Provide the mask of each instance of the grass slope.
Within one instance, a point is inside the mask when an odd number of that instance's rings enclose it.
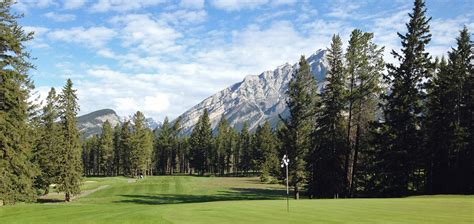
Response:
[[[129,179],[121,177],[109,178],[87,178],[83,190],[92,190],[104,185],[109,186],[77,199],[71,203],[50,203],[22,204],[0,207],[0,223],[392,223],[474,223],[474,196],[449,196],[417,197],[398,199],[370,199],[308,200],[290,201],[290,214],[286,210],[286,201],[278,199],[284,199],[285,190],[279,185],[262,184],[255,178],[223,178],[179,176],[149,177],[129,184]]]

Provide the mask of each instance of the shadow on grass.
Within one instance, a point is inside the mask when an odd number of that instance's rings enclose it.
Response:
[[[267,189],[239,188],[232,188],[227,191],[220,191],[219,193],[211,195],[197,195],[175,194],[146,195],[119,195],[121,196],[127,198],[125,199],[114,202],[116,203],[130,203],[151,205],[170,204],[193,203],[197,203],[219,201],[251,200],[270,200],[283,199],[286,192],[285,190]]]
[[[44,203],[62,203],[66,201],[60,199],[44,198],[38,198],[37,201],[37,203],[43,204]]]

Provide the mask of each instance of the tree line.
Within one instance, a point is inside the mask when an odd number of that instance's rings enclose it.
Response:
[[[278,160],[278,138],[268,122],[258,127],[254,133],[249,132],[248,124],[246,122],[238,133],[223,116],[215,131],[212,130],[207,110],[206,109],[199,119],[190,136],[182,136],[181,131],[181,118],[171,122],[166,118],[160,127],[153,131],[145,127],[143,115],[139,110],[131,121],[126,121],[122,124],[117,124],[113,129],[108,121],[103,123],[101,133],[84,140],[82,147],[82,157],[84,168],[84,175],[91,176],[113,176],[122,175],[134,177],[141,175],[171,175],[177,173],[203,175],[207,174],[218,175],[240,175],[261,174],[262,181],[279,175]]]

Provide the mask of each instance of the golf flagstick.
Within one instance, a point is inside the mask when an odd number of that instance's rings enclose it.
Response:
[[[283,168],[285,165],[286,169],[286,180],[287,196],[287,212],[289,212],[289,187],[288,172],[288,168],[289,160],[286,154],[285,154],[282,159],[281,167]]]

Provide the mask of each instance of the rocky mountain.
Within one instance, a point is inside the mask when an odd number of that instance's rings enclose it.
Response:
[[[235,128],[240,129],[245,122],[248,122],[250,129],[255,130],[258,126],[268,120],[274,126],[278,125],[280,113],[283,117],[287,116],[286,97],[285,93],[288,87],[288,83],[298,67],[298,63],[292,64],[286,63],[271,71],[266,71],[258,75],[250,75],[244,78],[244,80],[229,87],[209,97],[193,107],[181,115],[182,119],[183,134],[190,134],[199,117],[205,108],[208,108],[211,123],[214,130],[223,115]],[[318,82],[320,88],[327,70],[327,63],[324,57],[326,50],[318,50],[307,59],[311,67],[312,72]]]
[[[152,118],[146,118],[145,120],[145,124],[149,129],[154,130],[160,126],[161,124],[161,123],[156,121]]]
[[[104,109],[96,111],[77,117],[77,126],[79,131],[82,135],[83,138],[88,138],[94,136],[92,135],[100,134],[102,130],[102,125],[107,119],[111,124],[113,128],[118,124],[122,124],[124,121],[132,119],[132,116],[119,117],[114,110],[110,109]],[[152,130],[156,129],[161,123],[156,122],[153,118],[145,118],[145,125]]]
[[[88,138],[96,134],[101,134],[102,125],[107,119],[111,123],[112,127],[120,123],[121,123],[120,118],[113,109],[104,109],[96,111],[77,117],[77,126],[79,131],[82,135],[83,138]]]

